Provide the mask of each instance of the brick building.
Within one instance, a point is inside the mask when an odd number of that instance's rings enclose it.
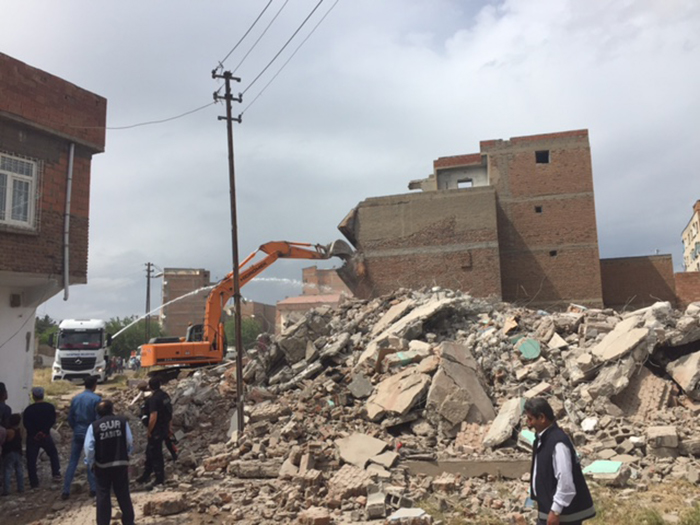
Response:
[[[161,309],[160,320],[164,335],[178,337],[185,337],[189,323],[201,324],[204,317],[206,300],[213,284],[210,280],[210,271],[202,269],[166,268],[163,273],[162,300],[163,308]],[[274,332],[276,310],[274,306],[250,301],[244,301],[241,307],[241,314],[243,318],[254,319],[262,331]],[[174,301],[183,296],[187,297]],[[165,304],[173,301],[172,304]]]
[[[479,296],[493,296],[507,301],[549,306],[572,302],[601,307],[603,300],[588,131],[565,132],[480,142],[480,153],[439,158],[434,163],[434,173],[427,179],[412,181],[408,188],[423,190],[417,193],[366,199],[349,213],[338,228],[360,252],[358,259],[339,273],[356,294],[363,297],[379,295],[400,287],[441,286],[464,290]]]
[[[65,299],[69,297],[69,285],[87,283],[90,170],[92,156],[105,150],[106,99],[8,56],[0,53],[0,363],[0,380],[8,386],[11,406],[17,411],[27,404],[32,381],[35,312],[37,307],[63,289]]]

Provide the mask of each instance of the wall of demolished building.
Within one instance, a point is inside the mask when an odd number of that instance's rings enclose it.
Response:
[[[417,193],[367,199],[358,205],[352,216],[341,224],[340,229],[363,255],[364,279],[351,288],[356,296],[365,297],[380,295],[402,287],[414,288],[439,285],[468,291],[477,296],[501,295],[496,206],[496,196],[492,187]]]
[[[677,301],[678,308],[686,308],[691,302],[700,301],[700,272],[681,272],[675,274],[675,285]]]
[[[668,301],[675,305],[677,301],[672,259],[672,255],[660,255],[656,256],[629,257],[606,259],[601,259],[600,264],[603,281],[603,292],[605,305],[614,309],[637,308],[650,305],[656,301]]]

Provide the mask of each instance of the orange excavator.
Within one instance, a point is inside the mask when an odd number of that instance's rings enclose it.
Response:
[[[185,338],[162,338],[153,340],[141,347],[141,367],[149,367],[158,365],[187,367],[214,364],[222,362],[226,351],[225,332],[221,321],[222,311],[233,294],[233,272],[231,272],[212,289],[207,298],[203,325],[195,325],[190,327]],[[343,240],[338,240],[328,245],[316,245],[305,243],[278,241],[269,242],[261,246],[239,265],[239,277],[241,288],[280,258],[297,259],[328,259],[332,257],[338,257],[345,260],[352,256],[352,249]],[[259,252],[267,255],[256,263],[250,264]]]

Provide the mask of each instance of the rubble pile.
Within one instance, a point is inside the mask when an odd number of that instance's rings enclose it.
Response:
[[[474,298],[462,293],[436,288],[422,291],[402,291],[370,301],[347,300],[336,310],[318,307],[275,339],[265,335],[248,354],[243,373],[246,382],[245,431],[236,428],[234,362],[198,372],[167,385],[175,408],[173,426],[180,432],[183,455],[171,484],[184,495],[172,507],[225,516],[231,522],[258,523],[262,520],[319,524],[381,519],[391,524],[434,522],[419,505],[434,497],[449,514],[452,497],[467,503],[459,512],[475,515],[485,508],[521,520],[533,434],[521,426],[523,401],[532,396],[547,396],[562,426],[573,438],[588,476],[596,482],[619,487],[679,479],[700,482],[700,353],[700,304],[695,303],[682,312],[663,302],[628,314],[571,305],[566,312],[552,313]],[[491,486],[494,478],[506,478],[507,495]]]

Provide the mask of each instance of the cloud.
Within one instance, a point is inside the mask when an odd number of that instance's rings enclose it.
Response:
[[[341,236],[335,227],[352,207],[367,197],[406,192],[409,180],[427,176],[436,157],[478,151],[481,140],[583,128],[590,130],[601,257],[672,252],[677,266],[681,260],[680,234],[700,193],[698,129],[700,74],[700,6],[692,0],[632,0],[625,2],[558,0],[509,0],[484,2],[396,0],[342,0],[316,32],[234,128],[240,250],[244,256],[267,240],[295,240],[326,243]],[[89,285],[72,289],[69,303],[51,299],[45,310],[60,318],[92,307],[103,316],[126,315],[144,310],[143,264],[149,260],[163,267],[204,267],[220,278],[232,266],[226,139],[221,104],[167,124],[107,133],[107,151],[93,160]],[[215,3],[126,1],[104,6],[83,0],[61,5],[29,0],[13,6],[0,39],[4,52],[108,97],[108,124],[114,126],[172,116],[207,103],[219,85],[209,73],[255,19],[264,2]],[[317,2],[306,0],[290,3],[238,72],[244,80],[233,91],[243,91]],[[251,298],[271,302],[292,293],[280,283],[251,283],[244,293]],[[307,262],[280,261],[264,273],[269,278],[296,279]],[[248,91],[235,113],[248,105],[271,77],[265,76]],[[246,44],[225,65],[232,68],[247,49]]]

